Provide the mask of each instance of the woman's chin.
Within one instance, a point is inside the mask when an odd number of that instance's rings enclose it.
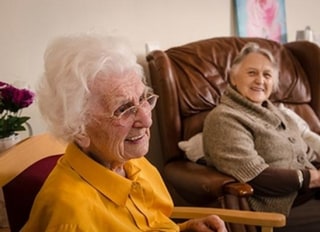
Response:
[[[138,143],[132,143],[128,144],[128,142],[125,146],[126,154],[130,154],[130,158],[139,158],[144,156],[148,153],[149,147],[149,140],[146,140],[146,141]]]

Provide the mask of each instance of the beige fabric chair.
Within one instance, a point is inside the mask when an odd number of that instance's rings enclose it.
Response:
[[[4,203],[4,197],[2,191],[2,187],[5,186],[10,190],[8,183],[13,180],[31,165],[40,160],[55,154],[63,154],[66,145],[57,140],[48,133],[30,137],[22,141],[10,149],[0,153],[0,168],[1,203],[0,214],[3,231],[8,228],[9,224]],[[24,212],[29,212],[33,199],[29,201],[29,197],[28,193],[33,189],[23,188],[21,192],[15,191],[6,194],[7,206],[10,207],[12,213],[9,216],[11,227],[13,228],[11,232],[18,231],[14,228],[20,228],[20,221],[25,221],[28,215],[23,216]],[[24,196],[18,199],[14,199],[16,193]],[[18,211],[17,215],[15,218],[16,210]],[[27,182],[24,186],[28,186]],[[42,174],[46,176],[46,173]]]
[[[45,134],[36,135],[28,138],[20,142],[11,148],[7,150],[0,154],[0,163],[1,167],[0,172],[0,186],[4,186],[6,184],[10,181],[25,169],[37,161],[45,157],[50,156],[56,154],[61,154],[65,151],[66,144],[56,139],[49,133],[43,133]]]
[[[0,162],[1,169],[0,173],[1,187],[9,184],[13,181],[17,181],[17,178],[22,177],[19,174],[29,168],[38,167],[41,162],[50,158],[54,158],[55,162],[57,161],[57,157],[52,155],[62,154],[65,148],[65,144],[61,143],[48,134],[40,134],[32,137],[21,142],[5,152],[6,153],[1,155]],[[171,217],[174,219],[184,219],[201,217],[212,214],[219,215],[224,221],[245,224],[262,226],[262,232],[269,232],[273,231],[273,227],[281,227],[285,225],[285,219],[284,215],[271,213],[263,213],[247,211],[230,210],[210,208],[188,207],[175,207]],[[34,188],[24,181],[23,185],[27,188]],[[35,195],[30,196],[32,202]],[[32,170],[33,174],[38,170]],[[40,176],[43,175],[43,171],[41,171]],[[49,173],[53,167],[50,167]],[[28,214],[23,217],[27,218]],[[16,214],[12,216],[17,216],[17,211]]]

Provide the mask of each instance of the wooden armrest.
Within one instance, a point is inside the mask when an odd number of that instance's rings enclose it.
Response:
[[[254,190],[253,189],[250,184],[244,183],[234,182],[236,183],[229,183],[223,186],[224,190],[225,193],[233,195],[239,197],[248,197],[252,195]]]
[[[286,222],[286,218],[283,214],[277,213],[260,212],[248,211],[235,210],[225,209],[212,208],[196,207],[174,207],[171,217],[173,219],[186,219],[204,217],[212,214],[217,215],[226,222],[233,223],[249,225],[260,226],[263,232],[272,232],[274,227],[281,227],[285,226]]]

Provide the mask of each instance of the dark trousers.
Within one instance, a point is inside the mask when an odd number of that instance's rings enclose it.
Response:
[[[287,218],[286,226],[283,228],[275,228],[274,231],[277,232],[320,232],[320,200],[318,199],[312,199],[301,205],[292,208],[290,214]]]

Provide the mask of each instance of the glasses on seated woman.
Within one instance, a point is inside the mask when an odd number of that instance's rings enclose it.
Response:
[[[135,118],[135,117],[138,110],[144,110],[145,112],[149,112],[153,110],[156,104],[157,100],[159,96],[151,92],[147,92],[140,98],[139,103],[140,104],[136,105],[135,106],[133,102],[128,102],[124,104],[123,104],[114,111],[112,116],[110,118],[120,121],[118,122],[122,125],[130,124],[130,121],[132,124]]]

